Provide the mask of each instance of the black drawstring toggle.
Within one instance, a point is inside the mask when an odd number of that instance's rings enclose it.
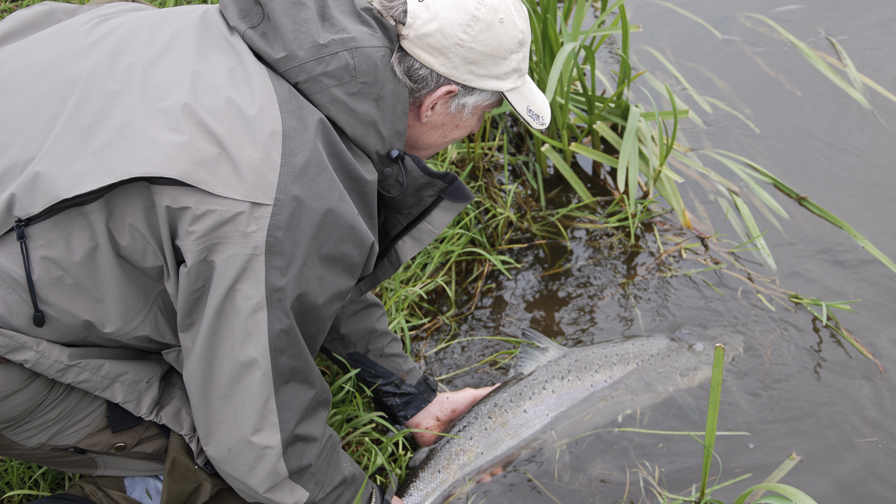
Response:
[[[402,188],[396,193],[390,194],[377,187],[377,190],[383,195],[387,197],[394,198],[400,196],[405,191],[407,183],[406,174],[403,162],[404,154],[397,149],[393,149],[388,154],[389,159],[394,162],[397,161],[401,170],[402,182]],[[388,167],[383,170],[383,175],[388,178],[392,173],[392,168]]]
[[[37,299],[32,277],[25,232],[24,229],[28,224],[25,220],[17,219],[14,224],[14,228],[17,240],[20,244],[20,248],[22,256],[26,280],[32,304],[34,310],[32,319],[33,323],[36,327],[43,327],[45,323],[45,317],[39,306]]]

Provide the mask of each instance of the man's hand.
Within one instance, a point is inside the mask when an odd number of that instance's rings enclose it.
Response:
[[[443,432],[483,397],[498,385],[476,389],[466,388],[451,392],[439,392],[433,401],[404,424],[409,428],[425,430],[434,432],[415,432],[411,434],[419,446],[424,447],[429,446],[436,442],[440,437],[437,433]]]

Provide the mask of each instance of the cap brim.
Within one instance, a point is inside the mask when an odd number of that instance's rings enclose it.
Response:
[[[551,111],[549,103],[545,95],[530,77],[526,76],[522,85],[515,89],[503,92],[504,97],[519,116],[524,120],[533,128],[538,129],[545,129],[550,124],[551,116]]]

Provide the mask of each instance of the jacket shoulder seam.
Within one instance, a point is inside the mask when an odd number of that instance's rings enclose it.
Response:
[[[394,51],[394,48],[386,44],[382,45],[378,44],[371,44],[369,45],[353,45],[328,52],[300,62],[287,68],[277,71],[280,75],[294,69],[309,63],[348,51],[353,51],[357,49],[380,48],[386,48]]]

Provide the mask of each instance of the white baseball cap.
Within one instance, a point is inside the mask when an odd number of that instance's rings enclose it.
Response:
[[[548,99],[528,75],[529,50],[531,41],[531,34],[527,9],[520,0],[407,0],[408,9],[406,25],[396,24],[401,46],[412,56],[426,66],[451,80],[478,89],[501,92],[511,106],[532,128],[543,129],[550,123],[551,111]]]

